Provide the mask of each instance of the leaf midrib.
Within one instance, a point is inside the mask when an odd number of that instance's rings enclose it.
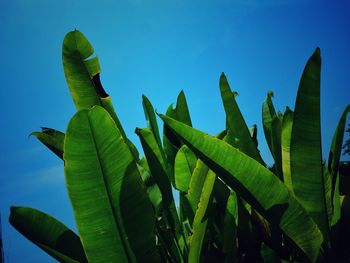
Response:
[[[87,117],[92,137],[92,141],[94,145],[96,152],[98,162],[101,170],[103,182],[105,187],[104,187],[107,193],[108,202],[112,211],[112,213],[115,223],[117,229],[119,233],[120,234],[122,233],[120,224],[116,215],[116,212],[112,204],[111,193],[108,186],[107,181],[105,177],[105,173],[101,160],[101,155],[98,148],[96,143],[94,130],[92,124],[91,126],[90,117],[87,113]],[[126,242],[122,236],[120,235],[120,239],[125,253],[128,260],[128,262],[132,262],[129,255]]]

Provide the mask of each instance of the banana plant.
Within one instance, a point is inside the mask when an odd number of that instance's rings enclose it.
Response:
[[[180,91],[175,106],[170,105],[165,114],[158,114],[163,123],[163,133],[160,132],[154,107],[146,96],[142,94],[142,103],[148,128],[136,128],[135,132],[139,136],[144,156],[139,157],[139,152],[126,135],[109,96],[104,89],[100,80],[101,71],[99,61],[91,44],[80,31],[76,30],[65,35],[62,47],[62,58],[65,77],[77,111],[71,119],[64,133],[48,127],[32,134],[63,161],[67,189],[74,213],[77,229],[75,233],[58,220],[47,214],[32,208],[15,206],[11,208],[10,222],[19,232],[54,258],[61,262],[193,262],[346,262],[350,257],[346,243],[349,232],[349,196],[340,191],[343,183],[339,174],[339,165],[347,114],[350,110],[350,105],[345,108],[335,131],[327,165],[321,153],[320,108],[320,71],[321,63],[320,50],[317,48],[306,64],[300,82],[294,110],[288,107],[283,114],[275,109],[272,101],[273,93],[269,91],[262,107],[262,119],[264,134],[274,161],[272,168],[267,166],[258,149],[257,126],[248,127],[236,100],[237,92],[232,92],[225,74],[221,75],[219,83],[221,97],[226,115],[226,128],[214,137],[193,128],[185,93]]]

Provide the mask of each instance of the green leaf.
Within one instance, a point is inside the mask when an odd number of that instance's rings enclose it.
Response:
[[[166,161],[163,157],[161,150],[152,132],[149,128],[142,129],[138,128],[134,131],[139,137],[142,145],[150,171],[160,190],[162,194],[163,203],[166,207],[170,205],[174,201],[172,193],[170,179]]]
[[[249,128],[249,131],[252,138],[256,146],[257,147],[258,147],[257,132],[257,126],[255,123],[253,126]]]
[[[263,164],[264,163],[262,159],[255,143],[251,136],[248,128],[245,122],[237,104],[235,100],[235,97],[231,90],[226,78],[223,72],[220,78],[220,90],[226,114],[226,119],[229,130],[231,133],[230,137],[234,139],[230,140],[232,145],[240,150],[258,161]]]
[[[175,205],[175,203],[172,192],[171,184],[168,176],[169,176],[166,160],[164,160],[161,151],[151,130],[147,128],[143,129],[136,128],[135,132],[139,137],[147,160],[150,171],[158,186],[162,194],[162,205],[164,209],[164,213],[168,224],[173,232],[173,237],[176,238],[180,232],[181,227]]]
[[[325,190],[322,167],[321,133],[320,118],[320,76],[321,64],[320,49],[317,48],[306,64],[300,82],[295,105],[293,124],[291,136],[290,151],[290,159],[291,175],[294,193],[296,197],[308,212],[320,228],[326,243],[329,238],[329,227],[327,214]]]
[[[122,136],[132,153],[136,161],[138,161],[139,157],[139,154],[137,149],[133,143],[128,139],[126,134],[118,117],[113,106],[112,100],[111,100],[110,96],[106,96],[108,97],[102,97],[100,98],[101,104],[106,111],[110,114],[116,125]]]
[[[29,134],[34,136],[47,147],[60,158],[63,159],[63,146],[64,142],[65,134],[57,130],[49,128],[42,127],[42,131],[40,132],[31,132],[33,133]]]
[[[210,170],[206,177],[201,194],[200,199],[197,210],[194,217],[192,230],[193,234],[190,238],[190,247],[188,259],[189,262],[200,262],[200,259],[203,242],[207,227],[208,222],[207,213],[208,208],[211,203],[212,198],[212,194],[216,178],[216,174]]]
[[[188,147],[184,145],[180,149],[177,153],[175,160],[175,167],[174,171],[175,183],[176,188],[181,191],[187,193],[192,173],[195,168],[196,162],[197,162],[197,158]]]
[[[142,102],[147,123],[148,128],[151,130],[157,142],[160,149],[162,150],[162,145],[159,132],[158,125],[157,123],[154,109],[151,103],[145,95],[142,95]]]
[[[11,212],[9,220],[12,226],[14,227],[23,235],[50,255],[61,262],[87,262],[83,247],[78,236],[63,224],[51,216],[33,208],[25,207],[11,207]]]
[[[74,102],[78,110],[83,109],[88,109],[95,105],[101,105],[100,97],[95,88],[92,78],[101,71],[97,57],[90,58],[94,53],[94,48],[80,31],[74,30],[67,34],[64,39],[62,49],[62,58],[65,76],[69,88]]]
[[[223,228],[222,232],[223,234],[223,251],[225,255],[225,262],[238,262],[238,254],[236,240],[237,236],[238,214],[238,203],[236,194],[234,191],[230,191],[230,194],[226,204],[226,208],[225,212]]]
[[[344,110],[339,121],[336,129],[333,136],[331,147],[328,160],[328,169],[332,179],[332,193],[334,192],[335,182],[337,180],[336,178],[338,174],[339,168],[339,164],[341,153],[345,127],[347,115],[350,111],[350,105],[347,105],[347,106]]]
[[[144,166],[137,164],[138,169],[145,184],[147,188],[147,193],[156,213],[157,214],[161,205],[162,199],[162,195],[160,190],[154,179],[150,173]]]
[[[92,262],[132,262],[141,261],[158,262],[154,232],[155,222],[154,212],[132,154],[110,115],[102,107],[96,106],[89,110],[82,110],[75,114],[69,123],[66,134],[64,149],[65,171],[67,188],[73,208],[78,229],[88,260]]]
[[[291,135],[293,123],[293,112],[287,107],[285,112],[283,116],[282,125],[281,137],[282,159],[282,163],[283,179],[284,183],[292,193],[294,193],[293,189],[292,182],[290,167],[290,145]]]
[[[200,198],[202,191],[203,186],[206,179],[207,174],[209,170],[209,168],[204,164],[202,160],[198,159],[196,163],[196,165],[192,173],[191,179],[189,185],[187,197],[189,202],[192,209],[193,215],[194,215],[197,209]],[[226,135],[226,132],[220,132],[216,137],[219,139],[223,139]],[[190,217],[190,223],[192,224],[193,219],[194,218]]]
[[[271,128],[272,122],[275,117],[277,117],[275,109],[272,101],[273,93],[272,91],[269,91],[265,100],[263,103],[262,110],[262,118],[263,126],[265,137],[269,147],[270,151],[273,156],[273,152],[271,138],[272,138],[271,133]]]
[[[183,90],[182,89],[178,96],[176,106],[176,112],[177,120],[182,122],[192,127],[192,122],[191,120],[189,111],[185,95]]]
[[[237,149],[224,142],[197,130],[189,127],[166,116],[160,115],[167,126],[211,169],[227,184],[246,200],[272,224],[278,226],[307,256],[312,262],[316,261],[323,239],[322,235],[317,226],[301,205],[292,195],[287,188],[273,173],[253,159],[249,157]]]
[[[275,162],[275,168],[277,176],[283,181],[282,162],[282,151],[281,146],[282,120],[278,117],[277,116],[273,118],[271,125],[271,147],[273,155]]]

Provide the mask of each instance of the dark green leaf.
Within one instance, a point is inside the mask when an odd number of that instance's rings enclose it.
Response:
[[[96,106],[89,110],[81,110],[73,116],[67,128],[64,152],[66,182],[69,195],[73,208],[78,229],[88,260],[92,262],[127,262],[144,261],[157,262],[156,246],[154,233],[155,219],[153,209],[132,154],[110,115],[102,107]]]
[[[49,128],[42,127],[42,131],[40,132],[33,132],[29,135],[33,135],[47,147],[60,158],[63,159],[63,149],[65,134],[57,130],[56,130]]]
[[[160,115],[165,123],[195,154],[227,184],[246,200],[271,223],[279,227],[308,257],[312,261],[316,261],[323,240],[322,235],[317,226],[297,200],[291,194],[283,183],[271,172],[256,161],[235,148],[224,142],[197,130],[189,127],[166,116]]]
[[[31,241],[52,256],[61,262],[65,262],[69,263],[76,262],[87,262],[82,244],[78,236],[71,230],[65,226],[65,225],[49,215],[35,209],[27,207],[11,207],[10,221],[11,225],[17,229],[22,234]]]
[[[305,66],[300,82],[295,106],[290,148],[290,159],[291,175],[294,193],[296,197],[308,212],[319,227],[323,235],[326,243],[329,238],[329,227],[327,214],[325,190],[322,167],[321,133],[320,120],[320,80],[321,60],[319,47],[318,47]]]

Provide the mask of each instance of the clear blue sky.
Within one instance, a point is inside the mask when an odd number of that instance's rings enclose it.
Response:
[[[337,122],[343,109],[350,100],[349,84],[350,80],[350,2],[345,0],[328,1],[322,0],[229,0],[222,1],[152,0],[99,1],[81,0],[74,1],[32,0],[1,0],[0,5],[0,29],[2,54],[0,63],[1,81],[1,143],[0,208],[3,225],[4,246],[7,262],[19,263],[44,262],[54,262],[51,258],[20,235],[8,223],[9,205],[22,205],[34,207],[51,214],[75,230],[73,215],[65,188],[62,162],[37,141],[27,135],[43,126],[64,130],[75,109],[65,82],[61,59],[61,45],[65,33],[76,28],[82,31],[92,43],[100,59],[102,70],[101,77],[105,88],[111,95],[120,118],[131,140],[140,146],[138,139],[134,134],[134,127],[146,127],[141,104],[141,95],[146,94],[159,112],[164,112],[170,103],[175,102],[177,95],[183,88],[187,97],[194,126],[214,135],[225,126],[224,112],[219,93],[218,82],[221,72],[225,72],[233,89],[239,92],[237,100],[248,125],[258,124],[259,146],[266,161],[272,163],[263,135],[261,121],[261,105],[268,91],[273,89],[276,108],[283,111],[287,104],[293,108],[300,76],[306,61],[316,47],[321,46],[323,60],[321,89],[322,127],[324,158],[328,157],[329,144]]]

